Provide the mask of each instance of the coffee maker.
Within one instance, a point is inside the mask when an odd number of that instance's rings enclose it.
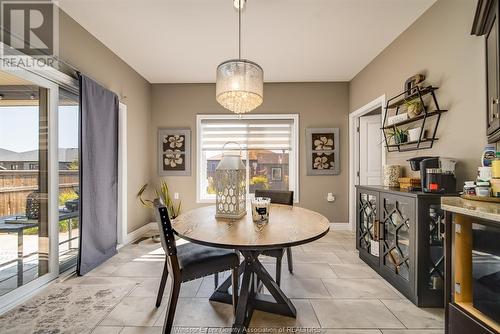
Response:
[[[411,169],[415,171],[420,171],[421,181],[421,191],[426,192],[451,193],[456,193],[457,189],[455,173],[455,166],[457,162],[455,159],[438,157],[418,157],[407,160],[410,162]],[[431,177],[433,182],[429,182]]]

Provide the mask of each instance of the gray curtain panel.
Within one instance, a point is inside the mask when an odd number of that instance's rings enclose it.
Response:
[[[117,194],[118,172],[118,118],[119,102],[116,94],[100,85],[88,77],[80,75],[80,142],[80,244],[77,271],[78,275],[84,275],[111,257],[116,254],[117,238]]]

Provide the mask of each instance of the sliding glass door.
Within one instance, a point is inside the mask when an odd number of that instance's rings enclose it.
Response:
[[[79,96],[66,90],[60,89],[59,94],[58,117],[58,155],[59,177],[58,202],[59,256],[59,271],[63,272],[76,266],[79,243],[79,210],[80,206],[79,189]]]
[[[59,222],[59,175],[58,128],[57,124],[58,86],[38,76],[23,70],[14,71],[0,71],[0,311],[11,303],[56,277],[59,271],[58,256]]]

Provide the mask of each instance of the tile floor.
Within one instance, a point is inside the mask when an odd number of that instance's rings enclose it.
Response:
[[[288,327],[301,328],[305,333],[344,334],[442,334],[444,322],[442,309],[419,309],[406,299],[359,259],[354,246],[354,234],[346,231],[332,231],[327,236],[311,244],[293,248],[294,262],[294,275],[289,274],[283,265],[282,288],[293,301],[297,309],[296,319],[256,311],[251,322],[252,330],[257,333],[281,332]],[[159,245],[147,240],[138,244],[126,246],[114,257],[84,277],[71,277],[51,285],[50,289],[72,286],[90,290],[98,288],[120,289],[115,294],[116,298],[110,299],[114,304],[109,307],[96,307],[85,331],[100,334],[133,334],[142,333],[153,334],[160,333],[165,313],[166,298],[159,310],[154,307],[164,256]],[[207,301],[213,289],[213,278],[209,277],[183,284],[175,318],[176,333],[229,333],[233,318],[231,306]],[[77,331],[67,327],[60,332],[54,323],[53,328],[45,326],[43,333],[83,333],[81,326]],[[273,260],[268,258],[263,260],[270,273],[274,273]],[[0,318],[0,329],[2,324],[8,318],[8,314]],[[79,304],[78,295],[68,303]],[[20,329],[17,333],[32,333]]]

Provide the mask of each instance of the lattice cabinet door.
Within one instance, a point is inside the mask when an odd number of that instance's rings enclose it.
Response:
[[[374,266],[379,267],[379,250],[378,235],[379,215],[378,211],[379,201],[379,193],[362,189],[358,189],[357,194],[358,207],[357,216],[357,247],[360,253],[360,257],[368,261]]]
[[[392,283],[396,285],[405,292],[411,296],[415,290],[415,230],[416,226],[415,215],[416,202],[414,198],[402,196],[386,194],[381,194],[380,205],[380,217],[383,224],[383,230],[380,237],[381,247],[381,274]]]

